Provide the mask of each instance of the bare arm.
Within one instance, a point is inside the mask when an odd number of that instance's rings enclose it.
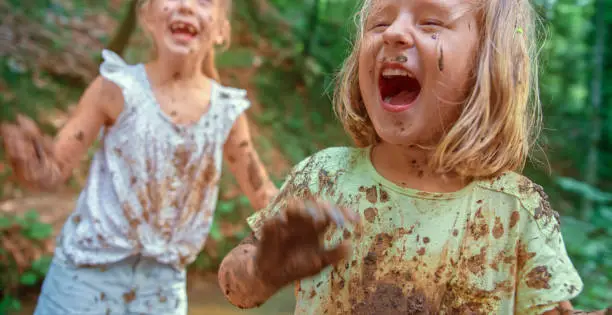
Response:
[[[270,178],[253,145],[246,115],[242,114],[236,121],[224,146],[224,156],[228,164],[231,171],[235,176],[240,187],[250,201],[252,206],[256,211],[266,207],[271,200],[279,192]]]
[[[266,301],[280,289],[266,282],[258,276],[255,270],[256,246],[257,241],[254,234],[246,238],[223,259],[218,272],[218,279],[221,289],[228,300],[234,305],[243,309],[258,307]]]
[[[66,181],[96,138],[102,126],[106,124],[112,124],[123,108],[123,99],[120,88],[98,76],[86,90],[81,98],[73,115],[66,124],[59,132],[55,140],[45,139],[33,122],[25,117],[18,117],[18,125],[3,124],[1,130],[9,160],[18,178],[28,186],[46,189],[52,189]]]

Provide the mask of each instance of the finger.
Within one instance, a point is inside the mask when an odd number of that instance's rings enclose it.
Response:
[[[322,262],[324,266],[331,265],[335,265],[339,262],[350,256],[351,252],[351,242],[346,241],[334,248],[329,250],[324,250],[320,255]]]
[[[46,154],[53,154],[54,152],[54,140],[51,136],[47,135],[44,135],[41,140],[41,143],[44,150]]]
[[[34,121],[28,117],[23,115],[17,115],[17,122],[21,130],[28,136],[33,138],[37,138],[42,137],[42,134],[40,130]]]
[[[338,207],[334,205],[330,204],[328,204],[327,206],[326,204],[327,212],[327,213],[333,221],[338,227],[342,227],[344,226],[347,219],[345,216],[344,212]]]
[[[287,237],[285,229],[282,228],[285,224],[280,217],[276,217],[266,221],[261,228],[261,238],[260,243],[262,248],[277,247],[280,242]]]
[[[287,202],[287,206],[283,209],[284,217],[286,218],[288,226],[292,227],[292,230],[311,230],[317,226],[323,225],[327,225],[325,214],[320,211],[320,207],[312,202],[294,199]]]
[[[326,212],[327,205],[322,202],[317,201],[313,200],[307,200],[304,202],[304,206],[307,212],[311,217],[312,222],[317,230],[320,228],[329,226],[331,222],[329,217]]]
[[[360,217],[358,214],[347,207],[340,206],[336,206],[334,211],[339,211],[343,217],[351,223],[359,223],[360,221]]]

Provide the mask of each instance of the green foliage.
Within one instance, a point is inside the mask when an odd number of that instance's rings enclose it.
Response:
[[[595,214],[588,222],[582,221],[570,216],[562,216],[562,232],[568,253],[579,272],[585,284],[584,291],[574,302],[579,309],[603,309],[609,307],[608,303],[612,300],[612,194],[604,192],[583,182],[574,179],[561,177],[557,179],[557,183],[562,189],[578,196],[590,199],[595,202],[596,208]]]
[[[28,261],[28,255],[34,251],[40,252],[43,242],[48,240],[53,236],[51,226],[41,222],[37,211],[31,210],[21,216],[5,215],[0,215],[0,237],[3,241],[0,245],[0,314],[21,310],[21,303],[19,298],[24,289],[35,288],[41,283],[49,268],[52,257],[44,255],[33,261]],[[29,247],[14,247],[24,245],[25,244]]]

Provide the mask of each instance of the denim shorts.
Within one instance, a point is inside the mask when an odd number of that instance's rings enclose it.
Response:
[[[159,263],[152,259],[138,256],[129,258],[110,265],[91,267],[77,267],[56,255],[46,276],[34,315],[99,315],[116,314],[187,315],[186,274],[184,270],[180,271],[170,266]]]

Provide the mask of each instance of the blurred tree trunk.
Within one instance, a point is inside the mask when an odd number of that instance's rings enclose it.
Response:
[[[122,56],[124,51],[128,44],[130,39],[136,28],[137,22],[137,13],[138,0],[131,0],[130,5],[128,12],[122,21],[120,26],[115,33],[108,45],[106,48]]]
[[[601,108],[602,98],[602,87],[605,45],[606,32],[605,23],[605,9],[604,0],[596,0],[595,5],[595,42],[593,52],[593,73],[591,86],[592,90],[591,101],[592,105],[590,119],[592,123],[592,129],[590,138],[589,149],[585,172],[585,182],[593,187],[597,187],[598,177],[599,155],[599,145],[601,140],[602,126]],[[593,213],[593,202],[588,196],[583,198],[582,203],[582,207],[580,215],[582,220],[589,221]]]
[[[309,23],[309,33],[304,40],[304,48],[303,55],[306,57],[310,56],[311,52],[311,48],[314,40],[316,37],[315,33],[318,27],[320,7],[321,3],[321,0],[314,0],[313,8],[310,15],[308,25]]]

